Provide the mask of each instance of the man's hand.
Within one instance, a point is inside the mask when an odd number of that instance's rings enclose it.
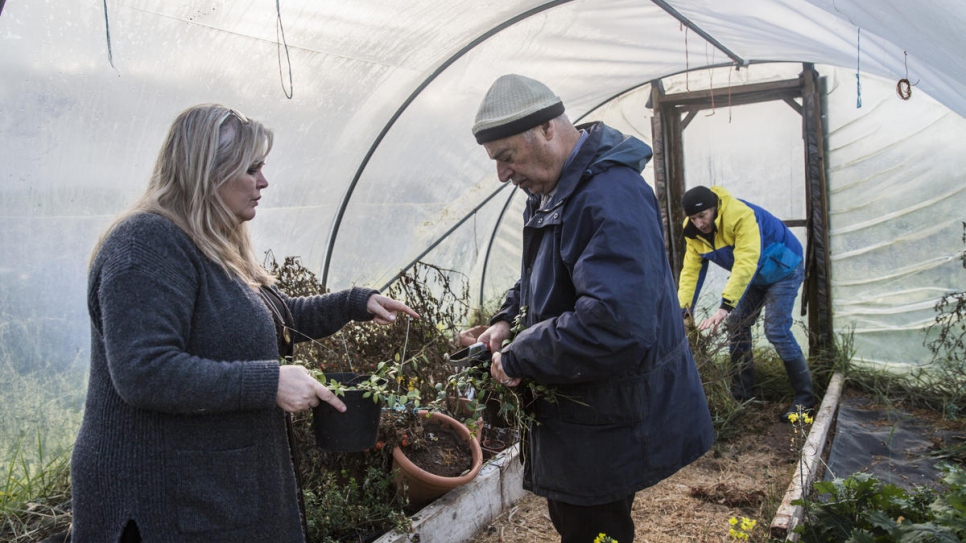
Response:
[[[507,376],[502,367],[502,353],[498,351],[494,351],[491,360],[490,372],[492,377],[503,385],[510,387],[515,387],[521,383],[521,378],[512,378]]]
[[[495,354],[499,353],[502,348],[502,344],[505,339],[509,339],[512,335],[510,323],[503,321],[498,321],[492,325],[484,332],[478,336],[477,341],[485,343],[489,346],[489,350]]]
[[[480,341],[478,337],[487,330],[488,326],[486,325],[478,325],[466,330],[459,331],[459,339],[461,346],[468,347]]]
[[[699,324],[698,329],[702,331],[712,328],[712,334],[716,334],[718,331],[719,324],[723,322],[727,317],[729,313],[726,309],[719,308],[712,316],[706,319]]]

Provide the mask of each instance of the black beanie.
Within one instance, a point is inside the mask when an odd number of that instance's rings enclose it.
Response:
[[[682,205],[687,216],[691,216],[699,213],[707,209],[718,206],[718,195],[705,186],[697,186],[687,191],[686,191],[682,199]]]

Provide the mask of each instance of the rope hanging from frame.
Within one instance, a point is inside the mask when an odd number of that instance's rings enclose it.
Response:
[[[731,123],[732,117],[732,108],[731,93],[732,87],[731,80],[732,68],[739,69],[736,63],[729,67],[728,76],[728,103],[729,123]]]
[[[111,42],[109,24],[108,11],[107,0],[103,0],[104,14],[105,22],[106,38],[108,57],[109,62],[112,68],[116,69],[113,63],[112,49]]]
[[[711,113],[705,116],[708,117],[715,115],[716,111],[715,106],[715,96],[713,83],[714,65],[714,50],[713,48],[710,60],[707,57],[707,41],[706,43],[706,57],[705,62],[710,66],[709,79],[709,86],[711,102]]]
[[[857,28],[857,63],[856,80],[857,90],[856,107],[857,109],[862,107],[861,90],[860,67],[860,61],[861,51],[860,42],[861,32],[861,28]]]
[[[280,11],[280,0],[276,0],[277,21],[276,30],[276,38],[280,80],[283,91],[287,99],[292,99],[294,93],[292,73],[291,65],[288,48],[284,33]],[[286,63],[288,67],[288,89],[286,89],[284,79],[282,68],[281,49],[282,44],[284,46]],[[279,36],[281,36],[281,45],[279,42]]]
[[[682,21],[679,25],[679,29],[683,30],[684,34],[685,55],[686,59],[685,82],[686,92],[690,92],[689,85],[689,60],[688,37],[688,33],[689,27],[685,25]]]

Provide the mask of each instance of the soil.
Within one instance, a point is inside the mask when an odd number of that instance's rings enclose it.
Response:
[[[414,446],[404,448],[406,457],[417,466],[430,473],[445,477],[457,477],[472,468],[473,461],[471,448],[466,443],[452,428],[433,422],[423,422],[422,446]]]
[[[671,477],[654,486],[637,493],[632,514],[636,525],[635,543],[728,542],[729,518],[745,517],[758,521],[749,541],[768,541],[769,524],[788,487],[798,459],[798,451],[804,439],[796,434],[794,425],[780,422],[778,417],[785,405],[776,404],[754,404],[742,415],[745,426],[740,434],[718,441],[709,452]],[[472,543],[556,543],[560,540],[549,519],[544,499],[527,492],[524,498],[505,510],[473,539]]]

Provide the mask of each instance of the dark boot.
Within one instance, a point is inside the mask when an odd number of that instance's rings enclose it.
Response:
[[[807,361],[804,356],[797,359],[789,361],[783,361],[784,366],[791,385],[794,391],[794,397],[792,403],[782,416],[782,420],[787,420],[789,415],[795,413],[803,413],[812,414],[816,405],[816,400],[813,390],[813,385]]]
[[[733,368],[734,374],[732,380],[732,395],[737,402],[744,402],[753,398],[754,394],[753,388],[754,384],[754,367],[751,352],[733,359]]]

